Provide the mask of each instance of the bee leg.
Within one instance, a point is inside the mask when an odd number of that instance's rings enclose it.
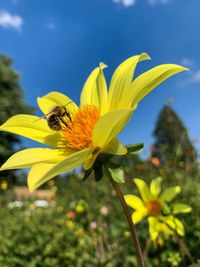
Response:
[[[71,129],[65,121],[60,117],[61,118],[59,118],[64,125],[68,128]]]
[[[72,121],[70,113],[67,111],[65,111],[64,115],[66,115],[70,121],[71,122]]]

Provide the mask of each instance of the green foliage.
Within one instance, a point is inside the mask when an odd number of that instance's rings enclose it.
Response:
[[[32,201],[24,201],[24,207],[9,208],[8,205],[11,199],[1,198],[0,221],[0,266],[4,267],[17,266],[21,267],[28,266],[47,267],[84,266],[89,267],[97,266],[116,267],[120,266],[127,267],[137,267],[134,249],[130,235],[128,231],[128,226],[122,211],[122,208],[108,179],[103,179],[97,183],[92,175],[85,181],[81,181],[74,173],[65,178],[60,178],[57,185],[58,189],[56,202],[48,207],[44,208],[40,208],[35,206]],[[177,203],[186,202],[193,207],[193,213],[186,215],[181,215],[181,219],[184,223],[186,230],[186,236],[182,239],[175,236],[163,242],[155,244],[149,240],[148,225],[146,220],[136,226],[142,246],[147,267],[187,267],[192,264],[190,257],[194,258],[194,264],[200,257],[200,253],[199,249],[200,243],[200,226],[199,219],[200,209],[199,205],[200,197],[200,183],[196,181],[191,177],[184,186],[182,194],[176,198]],[[127,184],[120,185],[124,194],[127,193],[137,193],[133,186],[129,190]],[[164,182],[162,187],[165,188]]]
[[[0,124],[4,123],[10,117],[19,113],[30,113],[32,109],[26,105],[23,99],[23,95],[21,87],[19,83],[19,77],[20,79],[19,73],[12,69],[11,65],[13,61],[8,57],[0,54],[0,90],[1,94],[0,101]],[[15,135],[3,132],[0,132],[0,165],[10,157],[16,149],[16,146],[20,146],[20,138]],[[5,178],[13,178],[13,174],[8,172],[4,172],[0,175]]]
[[[124,183],[124,175],[123,168],[120,166],[111,162],[110,162],[107,168],[109,174],[115,182],[120,183]]]
[[[157,157],[160,161],[161,165],[167,169],[174,168],[182,170],[186,170],[189,173],[197,173],[197,154],[195,149],[191,141],[190,142],[188,131],[183,124],[183,123],[176,113],[169,105],[165,105],[161,111],[158,117],[156,125],[153,134],[155,138],[155,142],[152,148],[152,157]]]
[[[144,144],[142,143],[138,143],[140,144],[131,144],[126,146],[128,151],[128,154],[133,154],[133,155],[138,153],[142,151],[144,147]]]

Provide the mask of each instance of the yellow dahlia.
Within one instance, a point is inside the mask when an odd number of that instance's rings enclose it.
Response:
[[[31,191],[35,189],[48,180],[57,175],[77,167],[82,164],[85,170],[90,169],[100,153],[105,153],[117,155],[123,155],[127,153],[127,148],[116,137],[127,123],[140,100],[162,82],[171,76],[186,69],[180,66],[172,64],[164,64],[153,68],[133,79],[135,69],[138,62],[149,59],[148,55],[144,53],[129,58],[120,64],[114,73],[110,83],[109,90],[107,90],[107,84],[102,70],[106,67],[102,62],[89,76],[81,92],[79,108],[69,97],[57,92],[52,92],[44,96],[37,99],[40,108],[45,116],[42,118],[35,116],[22,114],[14,116],[0,126],[0,130],[20,135],[50,146],[50,148],[32,148],[23,150],[16,153],[7,160],[0,169],[4,170],[22,168],[31,168],[28,177],[28,186]],[[67,113],[63,120],[61,129],[57,132],[48,127],[47,119],[52,110],[57,106],[66,107]]]
[[[157,178],[152,180],[149,187],[143,180],[136,178],[134,182],[140,194],[141,198],[135,195],[129,194],[125,195],[125,200],[128,205],[135,210],[132,214],[132,219],[135,224],[139,223],[141,221],[146,217],[148,218],[149,226],[149,230],[151,238],[154,242],[159,236],[160,233],[166,236],[172,235],[174,231],[179,235],[183,237],[185,232],[183,224],[175,215],[179,213],[186,213],[191,212],[191,207],[187,205],[179,203],[172,204],[171,202],[177,194],[181,192],[180,186],[175,186],[166,188],[162,193],[161,190],[161,185],[162,177]]]

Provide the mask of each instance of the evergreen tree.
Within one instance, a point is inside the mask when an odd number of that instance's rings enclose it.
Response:
[[[197,168],[197,153],[192,143],[189,138],[188,130],[185,127],[183,123],[176,113],[170,106],[170,104],[166,104],[161,111],[159,115],[157,120],[155,129],[153,133],[156,140],[152,148],[152,156],[155,160],[157,157],[160,161],[160,165],[169,169],[169,170],[180,169],[185,170],[188,172],[196,172]]]
[[[31,113],[32,109],[26,105],[23,99],[23,93],[19,82],[20,74],[11,68],[12,60],[8,57],[4,55],[0,55],[0,114],[0,124],[4,123],[7,119],[14,115],[21,113]],[[13,154],[17,147],[19,147],[21,143],[20,138],[15,135],[3,132],[0,132],[0,165],[6,161],[7,158]],[[0,177],[6,178],[10,178],[14,179],[15,175],[10,172],[1,172]]]

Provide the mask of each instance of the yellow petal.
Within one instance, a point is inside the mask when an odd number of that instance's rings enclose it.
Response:
[[[142,54],[131,57],[126,60],[120,64],[118,68],[115,71],[112,77],[110,84],[108,96],[109,100],[109,109],[110,111],[118,108],[124,108],[128,106],[121,104],[124,102],[120,101],[123,99],[124,95],[124,91],[131,83],[133,79],[134,72],[138,62],[149,59],[151,58],[145,53],[142,53]]]
[[[105,146],[102,152],[110,154],[119,155],[123,155],[127,154],[127,150],[126,146],[125,146],[116,138],[115,138],[109,142],[108,145]]]
[[[83,166],[85,170],[87,170],[91,168],[99,154],[102,153],[112,154],[117,155],[123,155],[127,153],[127,149],[119,140],[115,138],[106,146],[102,149],[101,149],[98,147],[94,148],[92,153],[89,155],[88,159],[84,162]]]
[[[158,177],[158,178],[152,180],[150,186],[150,190],[151,194],[155,196],[156,197],[160,194],[161,188],[160,184],[161,186],[162,177]]]
[[[107,113],[99,119],[95,125],[93,132],[92,138],[93,146],[102,148],[106,145],[119,134],[119,133],[124,127],[127,123],[130,118],[132,111],[131,109],[124,109],[122,110],[117,110]]]
[[[140,194],[144,202],[146,202],[153,199],[153,197],[151,193],[150,192],[149,188],[146,183],[143,180],[136,178],[132,180],[135,182],[133,183],[135,183]]]
[[[53,132],[48,126],[46,120],[43,119],[36,116],[30,115],[21,114],[12,117],[6,121],[3,125],[0,126],[0,131],[5,131],[11,133],[17,134],[31,139],[38,142],[52,146],[57,146],[62,140],[60,134],[56,132]]]
[[[68,149],[69,150],[64,150],[62,151],[57,149],[41,148],[32,148],[28,149],[22,150],[13,155],[2,165],[0,169],[1,171],[11,169],[25,168],[29,168],[33,166],[34,164],[42,162],[51,163],[55,163],[64,159],[67,155],[72,153],[72,150]]]
[[[161,195],[160,198],[161,201],[171,201],[177,194],[181,192],[181,190],[180,186],[177,186],[173,187],[169,187],[166,189],[164,191]]]
[[[174,219],[175,217],[170,215],[168,216],[159,216],[159,219],[163,222],[167,224],[170,228],[174,230],[176,226],[175,227],[175,223]]]
[[[78,108],[76,104],[68,97],[61,93],[57,92],[51,92],[46,95],[42,97],[38,97],[37,99],[38,105],[42,111],[45,115],[49,113],[52,109],[53,107],[58,106],[66,106],[66,108],[69,112],[73,114]]]
[[[192,208],[188,205],[177,203],[178,204],[174,204],[173,207],[173,214],[183,213],[187,213],[191,212]]]
[[[134,212],[133,211],[132,217],[133,223],[136,224],[142,220],[143,220],[144,216],[145,218],[147,214],[143,211],[137,210]]]
[[[83,87],[80,100],[81,106],[86,105],[93,105],[99,108],[101,114],[105,113],[107,108],[107,87],[105,78],[103,73],[103,69],[107,66],[105,64],[101,63],[100,63],[99,67],[96,68],[90,75],[85,83],[84,87]]]
[[[146,208],[143,203],[141,199],[137,196],[129,194],[125,195],[124,196],[125,200],[127,204],[127,205],[136,210],[140,210],[145,209],[146,211]]]
[[[159,232],[157,228],[158,228],[158,223],[159,223],[157,219],[157,218],[150,216],[149,218],[148,216],[149,228],[149,232],[152,240],[155,241],[157,239]]]
[[[93,165],[96,159],[100,153],[101,151],[96,152],[98,153],[92,154],[92,152],[83,164],[84,171],[85,170],[86,170],[90,169]]]
[[[180,220],[175,217],[171,215],[169,216],[160,216],[160,219],[165,223],[168,225],[169,225],[170,228],[177,232],[180,236],[184,236],[185,232],[183,224]]]
[[[32,191],[50,179],[58,175],[67,171],[75,168],[82,164],[87,158],[92,151],[91,147],[80,151],[67,156],[66,158],[56,164],[40,163],[33,165],[33,166],[30,171],[28,177],[28,184],[30,191]]]
[[[157,238],[159,234],[165,235],[167,238],[170,234],[171,236],[173,233],[172,229],[164,222],[159,221],[157,217],[153,217],[151,215],[148,219],[149,223],[149,229],[150,235],[152,240],[155,241]]]
[[[171,76],[182,71],[186,70],[188,69],[181,66],[173,64],[164,64],[153,68],[145,72],[135,79],[127,90],[124,95],[125,98],[126,96],[126,102],[124,98],[124,102],[125,101],[127,105],[132,105],[132,107],[135,107],[139,102],[142,99],[156,87]]]
[[[185,231],[183,223],[179,220],[180,219],[175,218],[175,222],[176,228],[177,233],[181,236],[184,236],[185,235]]]

